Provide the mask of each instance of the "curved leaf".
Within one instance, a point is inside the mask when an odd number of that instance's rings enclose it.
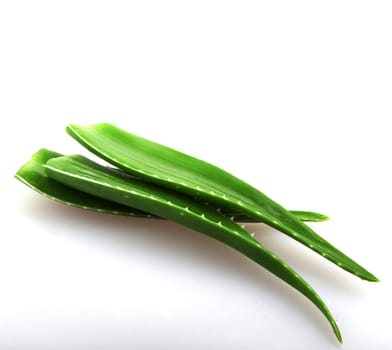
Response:
[[[151,214],[137,209],[100,198],[74,189],[64,185],[48,177],[43,166],[49,159],[58,157],[63,155],[47,149],[41,149],[32,156],[31,160],[21,167],[16,174],[15,177],[39,193],[49,198],[68,205],[80,208],[99,212],[136,217],[160,219],[160,217]],[[299,211],[292,212],[302,220],[311,221],[324,221],[328,219],[325,215],[313,212]],[[232,218],[237,222],[257,222],[256,220],[241,214],[222,211],[223,214]]]
[[[320,297],[297,273],[275,255],[266,249],[246,231],[227,217],[216,210],[198,201],[183,195],[149,183],[143,182],[114,170],[97,164],[81,156],[75,156],[59,157],[48,160],[45,167],[49,176],[57,181],[83,192],[93,194],[124,205],[130,204],[136,208],[171,220],[205,234],[222,242],[235,249],[265,268],[278,277],[296,289],[310,300],[328,319],[338,340],[342,340],[339,329],[329,310]]]
[[[275,228],[300,242],[344,269],[363,279],[371,281],[377,281],[376,277],[364,268],[323,239],[294,215],[253,187],[223,170],[211,164],[127,132],[113,125],[104,123],[90,126],[68,125],[67,132],[80,143],[97,155],[132,175],[153,183],[190,195],[217,206],[221,206],[261,221]]]

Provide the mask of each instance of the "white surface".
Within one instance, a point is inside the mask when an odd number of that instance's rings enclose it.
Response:
[[[338,1],[318,2],[210,2],[104,2],[4,1],[0,3],[0,102],[2,166],[0,182],[2,227],[0,235],[0,348],[5,350],[84,349],[388,349],[392,343],[390,328],[391,262],[391,135],[392,51],[391,2]],[[213,240],[172,223],[131,219],[87,212],[59,205],[39,196],[13,178],[14,173],[41,146],[67,153],[87,153],[63,132],[66,124],[110,121],[140,135],[164,143],[221,166],[249,182],[290,209],[318,210],[331,216],[330,222],[311,225],[322,235],[374,273],[383,281],[376,284],[360,281],[290,239],[262,225],[250,225],[257,238],[291,264],[326,299],[341,327],[345,343],[341,348],[324,318],[306,299],[250,261]]]

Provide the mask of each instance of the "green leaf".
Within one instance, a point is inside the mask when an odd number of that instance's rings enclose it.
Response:
[[[62,156],[62,154],[43,148],[36,152],[29,161],[18,170],[15,176],[16,178],[37,192],[49,198],[64,204],[84,209],[100,212],[104,212],[113,214],[124,215],[139,217],[154,217],[151,214],[106,200],[74,189],[49,178],[43,165],[50,159]]]
[[[209,206],[182,194],[153,184],[144,182],[113,169],[99,165],[81,156],[58,157],[50,159],[46,163],[45,168],[49,176],[57,181],[62,183],[79,191],[95,195],[108,200],[124,205],[128,205],[136,208],[171,220],[207,235],[222,242],[240,252],[260,265],[293,287],[309,299],[328,319],[338,340],[342,340],[339,329],[329,310],[320,297],[299,275],[284,262],[265,248],[246,231],[227,217]]]
[[[94,211],[135,217],[159,219],[159,217],[143,211],[100,198],[74,189],[66,186],[48,177],[43,166],[49,159],[61,156],[61,154],[45,149],[41,149],[33,155],[31,160],[19,169],[15,177],[39,193],[49,198],[68,205]],[[317,213],[301,211],[294,212],[301,220],[314,221],[323,221],[327,219],[325,215]],[[241,222],[255,222],[254,219],[238,213],[226,212],[220,211],[225,215],[233,218],[234,221]]]
[[[376,277],[364,268],[323,239],[294,215],[253,187],[223,170],[215,166],[198,159],[127,132],[110,124],[99,124],[90,126],[68,125],[67,132],[80,143],[95,154],[132,175],[142,179],[203,200],[217,207],[221,206],[227,208],[236,213],[240,213],[263,222],[290,236],[339,266],[361,278],[371,281],[377,281]]]
[[[290,211],[290,213],[294,215],[299,219],[302,221],[307,222],[321,222],[329,220],[329,217],[323,214],[318,213],[314,212],[304,211]]]

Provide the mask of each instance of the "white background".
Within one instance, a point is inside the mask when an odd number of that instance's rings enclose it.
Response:
[[[1,199],[0,270],[0,348],[5,350],[86,349],[373,349],[388,350],[392,343],[390,327],[391,303],[391,165],[392,65],[392,10],[390,1],[254,1],[199,1],[106,1],[0,1],[0,84],[1,156],[0,191]],[[319,233],[382,279],[380,283],[363,282],[283,235],[261,224],[247,226],[258,239],[292,265],[327,301],[342,330],[345,345],[340,346],[320,312],[302,296],[258,266],[216,241],[173,223],[109,216],[65,207],[41,197],[13,178],[16,171],[41,146],[65,153],[87,153],[63,131],[68,123],[87,124],[110,121],[132,132],[186,152],[220,166],[246,180],[288,208],[319,211],[330,215],[331,221],[312,225]]]

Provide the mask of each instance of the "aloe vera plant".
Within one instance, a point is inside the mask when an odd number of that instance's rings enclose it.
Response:
[[[309,299],[327,318],[338,340],[342,340],[340,331],[332,315],[320,297],[300,275],[279,258],[264,247],[239,225],[215,209],[183,194],[149,183],[144,182],[125,174],[93,162],[82,156],[76,155],[72,156],[56,157],[48,160],[44,166],[49,176],[55,180],[79,191],[98,196],[123,205],[129,205],[138,209],[169,219],[214,238],[224,243],[245,255],[293,287]]]
[[[277,229],[303,244],[347,271],[363,279],[371,281],[377,281],[376,277],[364,268],[330,244],[295,216],[280,205],[255,188],[218,167],[175,150],[132,134],[111,124],[104,123],[90,126],[70,125],[66,129],[70,135],[89,150],[107,161],[132,175],[142,179],[200,199],[218,206],[224,207],[261,221]]]
[[[64,185],[50,178],[45,170],[44,165],[50,159],[62,156],[62,154],[46,149],[41,149],[32,156],[31,160],[21,167],[16,174],[15,177],[39,193],[49,198],[68,205],[84,209],[101,212],[135,217],[160,219],[161,217],[152,214],[132,207],[119,204],[72,188]],[[328,220],[327,216],[319,213],[304,211],[290,211],[302,221],[309,221],[318,222]],[[258,221],[240,213],[227,212],[221,209],[221,213],[231,218],[237,222],[256,222]]]
[[[42,149],[33,155],[32,159],[19,169],[15,176],[27,185],[43,195],[68,205],[101,212],[141,217],[169,219],[223,242],[262,266],[306,296],[327,318],[338,340],[342,340],[339,329],[329,310],[319,296],[300,275],[274,254],[261,245],[244,227],[238,225],[238,221],[263,222],[277,229],[307,246],[349,272],[369,281],[377,281],[376,277],[330,244],[301,221],[322,221],[329,218],[321,214],[301,211],[288,211],[255,188],[221,169],[190,156],[131,134],[110,124],[97,124],[90,127],[71,125],[67,128],[68,133],[94,153],[120,169],[100,166],[82,156],[65,156],[47,149]]]

